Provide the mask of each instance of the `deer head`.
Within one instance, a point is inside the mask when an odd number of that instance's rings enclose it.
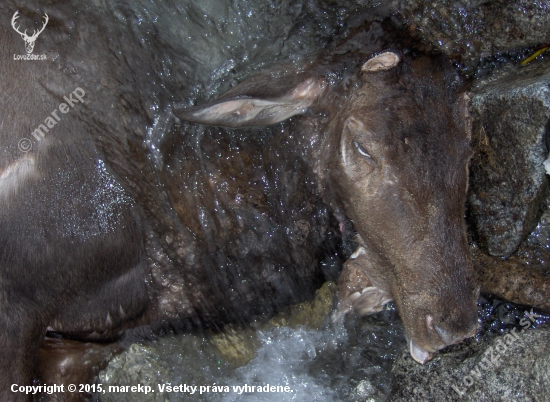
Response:
[[[33,51],[36,39],[45,28],[49,20],[48,14],[45,14],[43,18],[45,19],[42,28],[38,31],[35,30],[31,36],[26,35],[26,30],[22,33],[16,25],[16,21],[19,16],[18,15],[19,11],[16,11],[13,16],[11,23],[14,30],[19,33],[25,42],[26,50],[28,54],[31,54]]]

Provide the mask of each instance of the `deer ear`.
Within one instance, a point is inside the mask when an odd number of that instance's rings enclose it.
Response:
[[[470,112],[471,94],[465,91],[458,99],[458,106],[459,120],[464,122],[468,137],[471,141],[472,136],[473,126],[473,118]]]
[[[274,98],[269,97],[269,93],[262,95],[257,94],[265,92],[266,83],[255,79],[240,84],[223,97],[209,104],[201,106],[186,108],[174,108],[174,114],[179,118],[187,121],[216,126],[232,127],[259,126],[277,123],[295,115],[302,114],[321,96],[327,86],[323,79],[307,78],[298,83],[294,83],[288,90],[277,90],[282,94]]]
[[[370,72],[374,72],[384,70],[388,70],[396,66],[400,61],[400,57],[396,54],[392,52],[388,51],[377,55],[366,62],[364,64],[361,69],[363,71]]]

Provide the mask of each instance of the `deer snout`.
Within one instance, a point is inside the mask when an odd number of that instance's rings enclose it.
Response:
[[[463,340],[473,336],[477,333],[478,327],[477,321],[464,329],[460,331],[452,331],[443,327],[434,322],[434,319],[432,315],[428,314],[426,317],[426,323],[428,330],[436,334],[441,341],[441,343],[444,345],[440,348],[450,345],[456,344],[462,342]]]
[[[426,322],[427,332],[431,340],[429,343],[422,345],[416,342],[411,338],[409,341],[409,347],[411,356],[419,363],[423,364],[432,358],[434,352],[447,346],[462,342],[465,339],[475,335],[478,329],[478,325],[477,320],[473,323],[465,327],[465,330],[451,330],[446,328],[440,323],[435,323],[432,315],[428,314],[426,316]]]

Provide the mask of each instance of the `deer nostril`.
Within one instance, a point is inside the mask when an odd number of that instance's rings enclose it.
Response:
[[[456,343],[462,340],[464,338],[461,336],[454,336],[446,330],[436,325],[434,327],[435,331],[443,342],[447,345]]]
[[[432,316],[428,314],[426,317],[426,320],[427,326],[430,330],[434,330],[433,323],[433,316]]]
[[[465,332],[454,333],[444,329],[434,324],[435,333],[436,332],[445,345],[450,345],[459,343],[468,338],[474,336],[477,332],[477,325],[469,329],[469,331]]]
[[[426,316],[426,324],[429,332],[431,332],[438,336],[441,341],[444,345],[450,345],[454,344],[459,343],[465,339],[476,335],[478,329],[478,325],[477,320],[474,325],[469,326],[467,330],[457,331],[452,331],[444,328],[434,323],[434,317],[428,314]]]
[[[434,324],[434,320],[432,316],[428,314],[426,317],[426,322],[427,326],[430,331],[434,331],[445,345],[450,345],[462,341],[465,337],[465,336],[453,334],[447,330],[444,329],[436,324]]]
[[[476,335],[479,329],[479,325],[477,322],[472,326],[470,328],[470,332],[469,330],[465,338],[467,338],[472,337]]]

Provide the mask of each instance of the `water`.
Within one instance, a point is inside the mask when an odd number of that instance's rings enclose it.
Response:
[[[247,329],[230,327],[226,331],[226,335],[211,335],[183,334],[166,336],[157,340],[133,344],[128,351],[113,359],[108,368],[102,372],[99,381],[104,387],[143,384],[156,391],[147,395],[132,393],[111,392],[101,396],[101,401],[242,401],[353,401],[358,400],[385,401],[392,385],[391,368],[396,359],[407,347],[404,330],[394,305],[390,303],[383,312],[363,318],[347,317],[344,327],[335,327],[329,323],[328,317],[318,330],[306,325],[277,326],[283,322],[280,317],[267,323],[256,323]],[[468,342],[483,341],[506,333],[513,328],[518,328],[526,307],[483,296],[477,301],[481,326],[478,335]],[[265,385],[286,387],[287,392],[247,392],[243,392],[243,386],[265,387]],[[192,395],[190,387],[177,392],[160,392],[163,385],[197,387]],[[550,316],[542,314],[533,325],[533,329],[550,321]],[[213,391],[214,387],[221,387],[221,392]],[[286,323],[292,323],[285,314]]]
[[[319,330],[302,325],[296,327],[268,325],[261,328],[237,331],[239,341],[232,344],[241,350],[248,348],[246,353],[252,353],[253,357],[247,364],[243,365],[221,353],[215,338],[190,334],[165,337],[153,342],[133,344],[128,352],[114,359],[107,370],[103,372],[100,381],[106,388],[110,385],[148,384],[158,392],[150,395],[122,394],[108,394],[101,398],[106,401],[129,401],[133,400],[152,401],[206,400],[223,401],[247,400],[254,401],[337,401],[371,397],[381,400],[389,391],[390,369],[397,355],[405,345],[404,330],[392,304],[384,312],[362,319],[349,319],[344,327],[336,328],[326,322]],[[182,393],[172,393],[158,394],[160,384],[198,386],[196,394]],[[268,385],[286,387],[288,392],[265,393],[261,392],[239,393],[244,385],[264,387]],[[199,393],[201,386],[228,386],[228,392],[209,392]]]

